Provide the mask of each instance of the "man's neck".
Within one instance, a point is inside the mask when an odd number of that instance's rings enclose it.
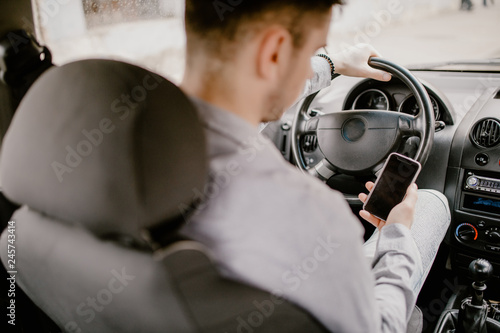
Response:
[[[224,78],[225,73],[221,72],[213,75],[192,69],[187,69],[182,82],[181,87],[185,93],[232,113],[242,118],[256,127],[261,121],[261,116],[258,111],[260,102],[258,99],[252,97],[249,90],[245,90],[245,84],[243,80],[238,74],[234,73],[231,80]]]

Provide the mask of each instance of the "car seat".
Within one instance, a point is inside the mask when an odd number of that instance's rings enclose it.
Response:
[[[1,250],[2,262],[17,284],[64,332],[325,332],[324,328],[306,312],[276,295],[221,277],[203,245],[180,237],[176,232],[197,205],[194,190],[204,188],[208,173],[203,131],[193,105],[181,90],[164,78],[134,65],[110,60],[85,60],[49,69],[32,86],[22,101],[6,134],[0,158],[0,179],[4,193],[9,200],[22,206],[12,217],[0,240],[0,248],[15,247],[14,257]]]

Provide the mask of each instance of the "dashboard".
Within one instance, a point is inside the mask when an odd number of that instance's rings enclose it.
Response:
[[[351,107],[354,110],[361,109],[389,111],[391,103],[386,93],[378,89],[368,89],[357,95]],[[420,110],[415,97],[412,94],[408,95],[398,104],[397,111],[415,116],[419,114]],[[430,97],[436,120],[440,119],[440,107],[435,97],[431,96]]]
[[[435,189],[445,194],[448,199],[452,216],[451,226],[445,240],[450,248],[450,263],[452,268],[462,276],[466,276],[469,263],[476,258],[486,258],[493,264],[496,283],[496,293],[500,296],[500,73],[416,70],[412,73],[419,78],[426,88],[433,106],[436,124],[433,146],[429,157],[417,181],[420,188]],[[313,133],[306,133],[300,138],[293,138],[290,131],[296,112],[305,112],[305,117],[313,118],[331,112],[360,109],[400,112],[415,115],[421,112],[410,90],[400,81],[394,78],[389,82],[343,77],[339,77],[333,81],[331,86],[319,92],[306,110],[300,111],[300,102],[285,113],[281,120],[266,125],[262,132],[273,140],[284,156],[291,163],[296,164],[291,153],[291,140],[296,139],[307,168],[313,167],[323,158]],[[330,179],[328,185],[344,193],[352,207],[357,205],[352,196],[362,191],[366,178],[340,175],[337,179]]]
[[[371,110],[396,111],[415,116],[420,113],[420,109],[417,103],[416,99],[406,86],[400,81],[394,78],[391,82],[386,83],[378,82],[371,80],[366,80],[355,87],[348,95],[344,102],[343,110],[358,110],[362,109]],[[433,108],[436,121],[447,120],[449,123],[451,118],[448,109],[450,107],[444,95],[439,96],[436,91],[424,84],[429,95]]]

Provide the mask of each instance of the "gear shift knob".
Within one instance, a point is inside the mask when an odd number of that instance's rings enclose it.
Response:
[[[482,288],[487,280],[490,278],[493,272],[493,268],[491,264],[487,260],[483,259],[477,259],[472,261],[469,266],[469,270],[474,281],[474,287],[476,290],[476,287]]]
[[[493,268],[491,264],[487,260],[483,259],[475,259],[469,266],[469,270],[471,274],[474,281],[472,284],[474,290],[474,294],[472,298],[472,304],[478,306],[483,304],[483,293],[487,287],[485,283],[491,276],[493,272]]]
[[[482,259],[478,259],[471,262],[469,266],[470,274],[474,281],[472,284],[473,292],[472,297],[468,297],[463,300],[459,309],[457,333],[487,333],[487,323],[488,305],[484,298],[483,294],[487,287],[485,283],[492,274],[493,270],[492,265],[486,260]]]

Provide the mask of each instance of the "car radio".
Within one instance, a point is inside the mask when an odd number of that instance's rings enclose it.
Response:
[[[462,244],[478,250],[496,254],[500,253],[500,179],[496,177],[498,175],[493,173],[485,174],[478,174],[470,170],[465,172],[464,177],[459,209],[455,214],[455,221],[453,227],[455,230],[455,238]]]
[[[472,191],[477,193],[481,193],[500,196],[500,179],[490,178],[482,176],[477,175],[472,172],[468,172],[464,184],[464,190]]]
[[[465,173],[462,198],[462,208],[473,210],[496,215],[500,215],[500,179],[492,177],[487,177],[484,175],[479,175],[471,171]]]

